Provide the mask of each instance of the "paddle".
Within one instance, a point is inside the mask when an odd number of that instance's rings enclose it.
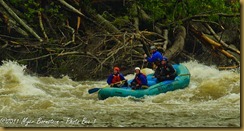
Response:
[[[90,94],[94,93],[101,89],[102,88],[91,88],[93,89],[89,89],[88,92]]]
[[[141,67],[141,69],[143,69],[144,65],[144,59]]]
[[[189,75],[190,76],[192,74],[180,74],[177,76],[185,76]]]
[[[93,88],[88,90],[89,95],[90,94],[94,93],[103,88],[105,88],[103,87],[101,88]],[[122,84],[127,80],[124,80],[120,81],[113,84],[117,84],[121,82],[122,82],[120,86],[124,85]],[[105,86],[106,87],[109,85]]]

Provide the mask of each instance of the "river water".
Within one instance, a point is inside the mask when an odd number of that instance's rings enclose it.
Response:
[[[40,77],[31,75],[24,72],[26,65],[20,65],[15,62],[9,61],[0,66],[0,127],[241,127],[240,94],[240,72],[232,70],[219,70],[215,67],[206,66],[195,61],[191,61],[183,63],[189,70],[191,74],[190,84],[187,88],[165,93],[155,96],[149,96],[142,99],[138,99],[131,97],[115,97],[104,100],[98,100],[97,93],[88,94],[87,90],[96,87],[102,87],[106,85],[106,78],[102,81],[73,81],[67,75],[59,79],[51,77]],[[148,69],[143,69],[146,74],[154,71]],[[125,77],[131,79],[135,75],[132,74]]]

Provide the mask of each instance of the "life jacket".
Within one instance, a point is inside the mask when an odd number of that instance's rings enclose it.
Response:
[[[161,75],[166,75],[164,76],[168,75],[172,76],[176,75],[176,71],[174,69],[172,70],[170,69],[169,64],[165,63],[167,64],[163,65],[162,64]]]
[[[142,73],[141,73],[138,75],[137,74],[135,79],[137,84],[141,85],[142,83],[138,76],[140,75],[143,75],[145,77],[147,76]]]
[[[112,79],[111,83],[115,83],[121,81],[120,74],[114,74]]]
[[[167,62],[164,66],[163,64],[164,71],[166,75],[170,74],[170,69],[167,64]]]

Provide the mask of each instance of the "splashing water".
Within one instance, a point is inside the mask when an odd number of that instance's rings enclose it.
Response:
[[[26,67],[15,62],[9,61],[5,61],[0,68],[0,98],[1,102],[0,109],[0,126],[5,127],[240,127],[240,73],[228,70],[220,71],[215,66],[206,66],[195,61],[191,61],[183,63],[189,70],[191,74],[191,79],[190,84],[187,88],[169,92],[155,96],[147,96],[142,99],[138,99],[131,97],[114,97],[103,100],[98,100],[97,93],[88,94],[88,89],[106,86],[106,78],[102,81],[73,81],[67,75],[62,78],[44,77],[33,76],[28,74],[24,71]],[[147,74],[154,72],[147,68],[142,70]],[[124,76],[128,79],[132,79],[134,74]]]
[[[0,92],[1,90],[1,94],[3,94],[6,92],[11,92],[24,95],[43,95],[46,94],[42,91],[38,89],[32,84],[37,83],[38,83],[38,78],[28,75],[25,74],[24,71],[26,67],[18,64],[17,62],[8,62],[4,61],[3,64],[0,69],[0,73],[1,87]]]

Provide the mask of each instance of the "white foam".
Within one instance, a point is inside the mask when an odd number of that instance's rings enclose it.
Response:
[[[11,90],[11,88],[12,88],[16,88],[14,89],[19,91],[16,93],[23,95],[44,95],[45,93],[45,92],[35,87],[35,84],[39,83],[38,78],[34,76],[29,76],[31,75],[25,74],[25,72],[26,66],[18,64],[17,62],[13,61],[3,61],[3,64],[4,65],[0,66],[0,76],[1,74],[0,81],[3,83],[8,84],[10,84],[5,82],[9,82],[13,81],[17,84],[16,87],[12,87],[6,86],[2,88],[10,88],[5,90]]]

